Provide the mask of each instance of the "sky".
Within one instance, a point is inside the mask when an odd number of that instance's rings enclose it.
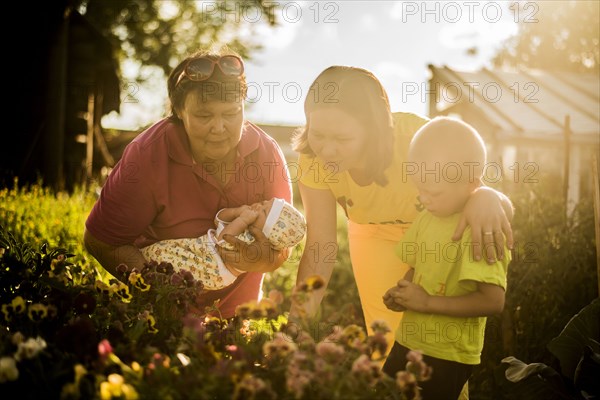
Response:
[[[342,1],[282,1],[275,13],[280,25],[272,29],[265,24],[266,17],[258,14],[240,16],[248,23],[257,24],[252,40],[262,43],[263,49],[252,54],[252,59],[245,61],[246,75],[249,87],[246,117],[251,122],[288,125],[300,125],[304,123],[303,102],[311,83],[322,70],[332,65],[349,65],[369,69],[380,79],[390,98],[392,111],[407,111],[427,115],[427,80],[429,76],[428,64],[467,71],[491,66],[491,59],[501,46],[502,42],[517,32],[516,20],[535,17],[535,8],[524,9],[516,17],[509,9],[515,2],[497,1],[385,1],[346,0]],[[144,68],[142,72],[148,83],[142,85],[134,81],[138,66],[134,63],[125,63],[123,67],[124,83],[120,115],[113,113],[103,118],[104,128],[135,129],[149,124],[164,116],[166,93],[165,78],[157,68]],[[479,50],[476,54],[469,54],[468,50],[475,47]]]

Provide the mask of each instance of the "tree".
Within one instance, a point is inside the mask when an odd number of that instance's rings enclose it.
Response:
[[[202,46],[225,43],[245,57],[260,46],[252,41],[252,33],[261,25],[275,26],[275,2],[267,4],[257,0],[216,0],[212,1],[160,0],[55,0],[40,3],[33,7],[24,3],[17,4],[18,11],[15,15],[25,15],[27,22],[20,25],[29,31],[25,36],[18,31],[5,43],[4,52],[10,56],[14,73],[10,79],[6,79],[4,88],[10,99],[4,113],[19,124],[17,130],[6,133],[12,137],[12,145],[0,146],[0,187],[11,186],[15,176],[23,183],[34,182],[40,179],[46,184],[58,190],[64,188],[65,178],[70,170],[88,168],[86,153],[77,137],[90,131],[83,116],[90,109],[89,94],[94,94],[94,110],[100,117],[111,109],[119,109],[119,87],[116,64],[127,58],[138,60],[144,65],[158,65],[167,74],[183,56]],[[104,84],[103,75],[110,75],[110,85]],[[95,102],[100,98],[98,87],[102,88],[102,101]]]
[[[258,49],[262,46],[251,41],[253,31],[261,24],[276,25],[274,2],[270,4],[259,0],[244,0],[238,1],[226,0],[204,1],[174,0],[167,1],[153,0],[74,0],[74,6],[106,37],[111,39],[120,56],[139,60],[142,64],[159,66],[168,74],[182,56],[200,47],[216,43],[226,43],[246,58],[252,50]]]
[[[494,61],[496,65],[522,66],[552,70],[583,72],[600,72],[600,2],[595,1],[557,1],[519,2],[511,3],[510,8],[519,26],[519,34],[509,39]]]

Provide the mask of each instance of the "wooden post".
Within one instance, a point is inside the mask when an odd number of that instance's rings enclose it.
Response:
[[[97,94],[95,98],[95,105],[94,109],[95,113],[94,118],[94,129],[95,143],[96,147],[103,159],[105,165],[111,167],[115,166],[115,161],[109,151],[105,140],[102,131],[101,124],[103,101],[103,88],[101,84],[97,84]]]
[[[564,121],[564,169],[563,174],[564,178],[563,183],[563,197],[565,204],[565,216],[569,217],[568,216],[568,200],[569,178],[570,150],[570,138],[571,134],[570,123],[570,115],[566,115]]]
[[[598,291],[598,296],[600,296],[600,187],[598,165],[598,161],[597,154],[592,154],[592,183],[594,212],[595,228],[595,238],[597,261],[597,269]]]

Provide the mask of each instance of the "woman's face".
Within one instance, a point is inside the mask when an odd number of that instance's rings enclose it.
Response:
[[[308,142],[310,147],[314,152],[325,164],[325,168],[332,168],[328,165],[335,165],[335,172],[341,172],[354,169],[364,168],[365,156],[365,146],[367,141],[368,133],[358,120],[351,115],[339,109],[327,107],[311,112],[309,118]]]
[[[222,161],[235,151],[241,138],[242,126],[244,119],[244,109],[242,101],[231,102],[211,101],[200,101],[200,94],[196,92],[191,92],[187,96],[182,109],[178,111],[178,115],[182,121],[195,156],[198,162],[217,161]]]

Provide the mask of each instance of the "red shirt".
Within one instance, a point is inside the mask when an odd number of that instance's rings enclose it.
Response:
[[[224,188],[203,167],[193,163],[187,137],[182,126],[165,119],[158,122],[135,138],[128,146],[103,187],[99,199],[94,206],[86,222],[86,229],[98,239],[113,246],[132,244],[142,247],[160,240],[201,236],[214,226],[214,217],[221,208],[238,206],[277,197],[292,201],[291,184],[284,157],[277,143],[251,122],[244,122],[235,168],[223,173],[231,175]],[[203,297],[209,305],[216,299],[221,299],[220,310],[225,317],[232,316],[237,305],[258,298],[263,274],[251,272],[242,275],[231,285],[221,290],[208,292]]]

